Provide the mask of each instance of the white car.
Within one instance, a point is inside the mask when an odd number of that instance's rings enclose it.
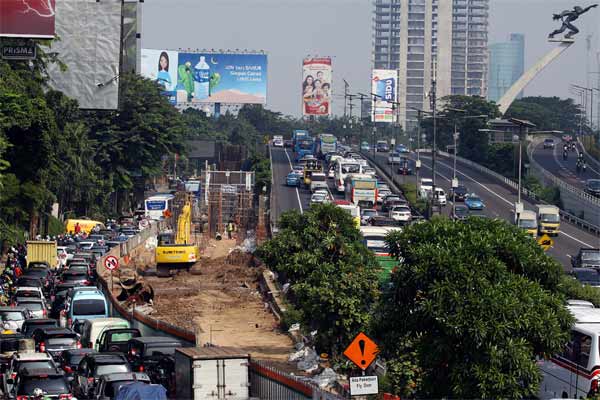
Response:
[[[430,178],[421,178],[420,183],[420,188],[427,191],[431,191],[433,187],[433,180]]]
[[[411,220],[412,216],[411,212],[409,207],[405,206],[394,206],[389,212],[389,217],[394,220],[396,221],[403,222],[408,222]]]
[[[62,267],[66,266],[67,262],[73,258],[73,253],[69,253],[66,246],[58,246],[57,249],[57,256]]]
[[[361,225],[367,225],[371,217],[376,216],[378,215],[378,211],[375,209],[362,209],[360,213],[361,215]]]
[[[330,203],[329,196],[326,192],[319,191],[316,191],[311,197],[310,202],[311,206],[313,204],[321,204]]]
[[[17,301],[17,302],[29,299],[36,299],[40,300],[44,299],[44,295],[40,287],[18,286],[15,292],[14,297]]]
[[[272,143],[273,143],[273,147],[284,147],[284,141],[281,139],[274,139]]]
[[[48,310],[46,303],[44,299],[29,298],[27,299],[21,300],[17,302],[17,306],[22,307],[29,311],[32,318],[46,318]]]
[[[435,192],[434,203],[443,206],[447,205],[447,197],[445,191],[441,188],[436,187]]]
[[[377,191],[377,203],[381,204],[385,198],[386,197],[392,194],[391,190],[382,188]]]

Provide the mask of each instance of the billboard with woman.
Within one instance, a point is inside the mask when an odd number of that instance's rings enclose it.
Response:
[[[308,116],[312,115],[321,116],[327,116],[331,115],[332,82],[332,67],[331,58],[326,57],[320,58],[307,58],[303,60],[302,104],[303,111],[303,115]]]

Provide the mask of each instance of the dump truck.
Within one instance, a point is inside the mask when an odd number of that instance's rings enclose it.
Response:
[[[34,262],[40,262],[47,263],[48,266],[54,269],[58,267],[59,260],[58,259],[57,249],[57,245],[56,241],[26,241],[27,249],[27,259],[28,265]]]
[[[553,235],[557,236],[560,231],[560,211],[558,207],[551,205],[538,205],[537,208],[538,230],[540,234],[544,234]]]
[[[199,250],[197,246],[191,243],[191,228],[192,210],[191,201],[188,197],[177,220],[177,232],[165,231],[158,234],[157,241],[158,242],[155,253],[157,266],[157,277],[166,277],[170,276],[172,270],[183,269],[189,270],[200,259]]]

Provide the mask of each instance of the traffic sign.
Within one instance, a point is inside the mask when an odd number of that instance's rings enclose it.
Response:
[[[114,256],[107,256],[104,261],[104,264],[107,270],[108,269],[110,271],[116,270],[119,266],[119,262],[117,258]]]
[[[350,377],[350,395],[352,396],[363,395],[378,394],[378,376],[359,376],[357,377]]]
[[[379,350],[377,345],[371,339],[361,332],[355,338],[345,350],[343,354],[351,361],[357,365],[361,370],[366,370],[369,366],[376,358]]]
[[[552,238],[551,238],[546,234],[544,234],[544,235],[538,238],[537,241],[540,246],[546,251],[550,248],[554,246],[554,242]]]

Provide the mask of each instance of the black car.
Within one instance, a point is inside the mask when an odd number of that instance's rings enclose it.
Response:
[[[588,179],[586,182],[585,188],[585,192],[597,197],[600,197],[600,179]]]
[[[15,385],[16,399],[31,399],[35,389],[41,389],[45,395],[50,398],[63,399],[71,398],[71,392],[68,383],[64,374],[60,369],[37,369],[23,368],[16,378]]]
[[[64,350],[75,349],[81,348],[81,344],[79,340],[79,335],[70,329],[60,327],[39,328],[33,332],[32,337],[34,340],[37,352],[46,352],[52,356],[56,360]]]
[[[452,212],[451,218],[454,220],[464,220],[468,218],[469,216],[469,210],[467,206],[463,205],[455,205]]]
[[[571,275],[580,282],[584,284],[596,287],[600,287],[600,270],[593,268],[573,268]]]
[[[571,256],[571,261],[573,268],[600,268],[600,249],[594,248],[581,248],[576,256]]]
[[[33,276],[22,276],[17,279],[17,280],[14,286],[15,287],[36,287],[43,288],[44,285],[41,279],[41,278]]]
[[[142,336],[140,330],[133,328],[117,328],[113,329],[104,329],[96,341],[98,352],[118,352],[127,353],[129,341],[133,338],[137,338]]]
[[[122,387],[131,383],[137,382],[138,383],[150,384],[151,382],[150,378],[147,374],[139,372],[135,372],[131,373],[117,373],[101,376],[97,383],[95,391],[92,397],[93,399],[102,400],[114,399]]]
[[[69,380],[72,380],[73,375],[76,371],[80,362],[86,355],[95,353],[94,349],[86,348],[82,348],[80,349],[71,349],[62,351],[58,357],[57,356],[57,361]]]
[[[373,226],[398,226],[399,222],[389,217],[382,215],[378,215],[371,217],[368,221],[368,225]]]
[[[38,329],[58,327],[58,322],[56,319],[48,318],[35,318],[31,319],[28,319],[24,321],[21,331],[26,337],[31,337],[34,331]]]
[[[410,167],[410,163],[408,159],[404,157],[401,157],[399,164],[398,171],[397,169],[398,174],[403,175],[412,175],[413,171],[414,170]]]
[[[92,353],[84,356],[80,362],[72,382],[73,392],[76,397],[86,398],[93,394],[98,379],[103,375],[118,373],[125,373],[132,372],[131,367],[126,357],[121,353]]]
[[[71,283],[75,286],[88,286],[92,284],[92,280],[87,272],[79,271],[71,271],[67,270],[62,273],[58,279],[58,283]]]
[[[454,199],[454,201],[457,201],[464,202],[466,197],[469,193],[467,188],[462,185],[460,185],[455,188],[451,189],[450,195],[450,199]]]

